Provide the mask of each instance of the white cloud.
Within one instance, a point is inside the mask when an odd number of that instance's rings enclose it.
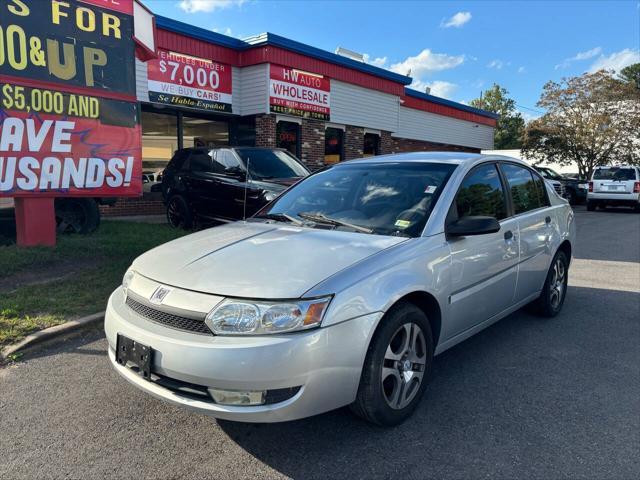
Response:
[[[599,46],[583,52],[579,52],[572,57],[566,59],[561,63],[554,66],[555,70],[567,68],[574,62],[578,61],[582,61],[590,59],[598,55],[602,52],[602,47]]]
[[[498,59],[494,59],[488,64],[487,65],[488,68],[494,68],[499,70],[503,68],[505,65],[509,65],[511,63],[507,62],[503,62],[503,61]]]
[[[524,66],[520,66],[517,71],[517,73],[522,74],[523,72],[524,74],[526,70]]]
[[[425,49],[417,55],[408,58],[401,62],[393,64],[388,68],[392,71],[405,75],[409,73],[414,77],[419,80],[423,77],[434,72],[455,68],[463,63],[465,59],[464,55],[456,56],[447,55],[447,54],[434,53],[429,49]]]
[[[459,28],[470,21],[472,17],[471,13],[467,11],[463,12],[458,12],[451,17],[447,20],[443,19],[440,26],[443,28],[448,28],[452,27]]]
[[[431,82],[425,82],[418,80],[414,80],[410,87],[421,92],[425,92],[428,87],[430,90],[429,94],[436,96],[450,99],[457,90],[458,89],[458,85],[449,82],[436,80]]]
[[[586,60],[592,58],[596,56],[602,52],[602,48],[600,47],[596,47],[592,49],[584,52],[580,52],[575,55],[571,60]]]
[[[366,63],[379,67],[384,68],[387,62],[387,57],[378,57],[374,59],[371,59],[369,54],[364,53],[363,56],[365,63]]]
[[[246,2],[246,0],[181,0],[179,4],[180,8],[188,13],[207,12],[211,12],[219,9],[223,9],[235,6],[239,6]]]
[[[602,69],[611,70],[618,72],[625,67],[632,64],[640,62],[640,50],[634,50],[627,48],[617,52],[613,53],[609,56],[601,55],[591,66],[589,70],[591,73]]]

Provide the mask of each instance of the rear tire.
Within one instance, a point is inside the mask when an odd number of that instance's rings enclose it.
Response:
[[[180,195],[172,195],[167,202],[167,220],[170,225],[175,228],[180,228],[186,230],[193,228],[194,220],[194,216],[191,208],[185,198]]]
[[[587,203],[587,210],[590,211],[595,211],[596,209],[596,205],[595,201],[592,200],[588,200]]]
[[[550,318],[554,317],[559,314],[563,306],[566,295],[568,280],[569,262],[566,254],[562,251],[558,251],[553,260],[550,267],[540,297],[532,304],[540,315]]]
[[[400,303],[389,310],[382,320],[372,339],[368,349],[355,402],[350,407],[354,413],[367,421],[383,426],[391,426],[400,424],[412,414],[423,395],[432,367],[434,346],[429,322],[422,310],[410,303]]]

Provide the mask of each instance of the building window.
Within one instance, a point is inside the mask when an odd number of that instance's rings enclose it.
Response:
[[[364,141],[363,156],[365,157],[379,155],[379,145],[380,135],[373,133],[364,133]]]
[[[141,112],[143,171],[152,172],[163,169],[172,157],[175,150],[179,149],[178,138],[178,118],[175,112],[165,113],[161,113],[146,111]]]
[[[344,132],[342,129],[329,127],[325,131],[325,153],[324,160],[325,164],[331,164],[339,162],[343,160]]]
[[[190,147],[213,147],[222,145],[225,146],[229,144],[229,123],[226,121],[218,121],[205,118],[201,118],[184,115],[182,115],[182,122],[183,148]]]
[[[295,156],[299,157],[300,126],[300,125],[294,122],[278,121],[276,128],[276,146],[287,150]]]

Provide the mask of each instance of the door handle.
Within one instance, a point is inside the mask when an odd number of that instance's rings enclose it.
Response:
[[[504,234],[504,238],[507,242],[508,241],[512,239],[513,239],[513,234],[511,230],[507,230]]]

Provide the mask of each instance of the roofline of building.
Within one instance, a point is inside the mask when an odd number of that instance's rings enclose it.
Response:
[[[395,73],[388,70],[342,56],[271,33],[264,33],[241,40],[165,17],[156,15],[156,27],[185,35],[221,46],[238,50],[245,50],[261,46],[270,45],[282,48],[313,58],[360,71],[404,85],[409,85],[412,81],[411,77]]]
[[[409,88],[405,87],[405,95],[438,104],[447,106],[479,115],[491,118],[496,120],[500,118],[498,114],[466,105],[439,97],[428,94]]]
[[[311,46],[271,33],[267,32],[245,39],[245,42],[252,47],[264,45],[272,45],[304,55],[324,61],[360,71],[405,85],[412,84],[412,78],[407,76],[395,73],[388,70],[355,60]]]
[[[437,104],[446,106],[463,111],[494,119],[498,119],[500,115],[411,89],[406,86],[413,82],[411,77],[395,73],[388,70],[342,56],[271,33],[264,33],[242,40],[162,16],[156,15],[156,27],[234,50],[243,51],[262,46],[274,46],[312,58],[355,70],[388,80],[404,86],[405,95]]]

